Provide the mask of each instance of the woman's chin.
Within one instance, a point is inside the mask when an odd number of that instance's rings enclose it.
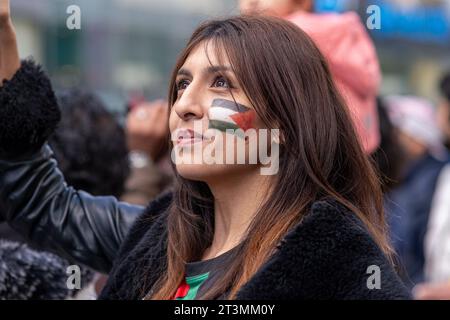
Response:
[[[227,164],[179,164],[175,167],[179,175],[186,179],[196,181],[208,182],[219,181],[233,177],[242,177],[248,174],[257,174],[259,171],[259,165],[249,165]]]
[[[214,178],[226,175],[228,170],[226,170],[226,166],[222,165],[195,164],[179,164],[175,166],[179,175],[186,179],[190,180],[199,181],[203,181],[205,182]]]

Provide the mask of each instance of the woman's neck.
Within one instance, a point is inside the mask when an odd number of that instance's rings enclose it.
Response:
[[[214,237],[211,245],[206,251],[203,256],[203,260],[210,259],[230,250],[240,243],[246,231],[259,207],[267,194],[269,183],[269,176],[260,175],[259,169],[253,172],[236,174],[210,182],[208,184],[214,196],[215,223],[214,230]]]

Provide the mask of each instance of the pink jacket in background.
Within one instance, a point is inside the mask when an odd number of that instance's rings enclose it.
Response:
[[[380,137],[376,104],[376,97],[378,93],[381,76],[379,64],[375,48],[358,15],[353,12],[341,14],[318,14],[303,12],[298,12],[285,18],[297,25],[311,37],[327,59],[336,84],[348,105],[357,131],[366,153],[371,153],[379,146]]]

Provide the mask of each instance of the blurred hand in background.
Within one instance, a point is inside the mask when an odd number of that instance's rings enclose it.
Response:
[[[169,117],[167,101],[162,100],[155,100],[157,101],[143,103],[133,108],[128,115],[126,124],[127,128],[127,140],[130,151],[138,151],[145,152],[153,161],[157,161],[162,155],[166,149],[167,145],[168,129],[168,115]]]
[[[439,283],[425,283],[417,285],[414,289],[413,292],[415,299],[420,300],[450,300],[450,280],[449,282]]]

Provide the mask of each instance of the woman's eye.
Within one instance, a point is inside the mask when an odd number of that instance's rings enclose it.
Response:
[[[178,91],[183,90],[187,88],[189,84],[189,81],[187,80],[180,80],[177,84],[176,86],[177,90]]]
[[[230,88],[230,86],[227,80],[223,77],[219,77],[217,78],[216,78],[213,85],[214,87],[225,88]]]

